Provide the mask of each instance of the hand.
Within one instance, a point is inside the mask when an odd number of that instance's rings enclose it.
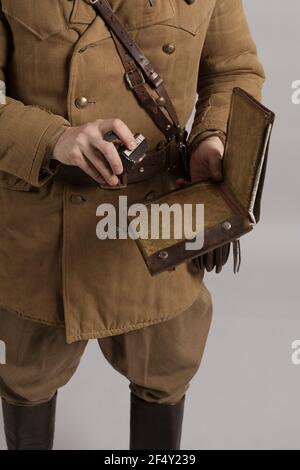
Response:
[[[114,119],[102,120],[100,119],[82,126],[67,128],[58,141],[54,149],[53,158],[66,165],[70,165],[77,166],[99,183],[107,183],[112,186],[116,186],[119,181],[117,176],[123,173],[123,165],[115,144],[105,140],[104,136],[107,132],[112,131],[121,139],[115,143],[118,144],[123,143],[129,150],[133,150],[136,146],[134,136],[124,122],[119,119]]]
[[[222,160],[224,152],[224,146],[221,140],[218,136],[211,136],[202,141],[193,153],[190,162],[190,173],[192,182],[210,180],[216,182],[220,182],[223,180],[222,169]],[[180,179],[176,182],[181,186],[188,184],[185,180]]]

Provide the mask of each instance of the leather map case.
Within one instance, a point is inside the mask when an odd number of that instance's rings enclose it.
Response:
[[[160,237],[151,238],[150,227],[147,237],[141,237],[136,240],[139,249],[152,276],[171,269],[184,262],[200,256],[239,238],[252,230],[259,220],[262,193],[267,163],[269,143],[275,116],[273,112],[268,109],[239,87],[233,90],[227,129],[227,134],[223,162],[223,183],[199,182],[166,193],[146,204],[148,226],[151,219],[151,205],[156,204],[179,205],[183,210],[184,204],[188,204],[195,209],[191,213],[196,214],[196,204],[204,204],[204,216],[201,227],[193,226],[194,234],[199,230],[204,230],[204,243],[201,249],[186,249],[186,242],[194,242],[182,229],[183,234],[181,238],[175,237],[172,225],[169,238]],[[164,227],[159,227],[160,235]],[[133,217],[129,217],[129,222],[133,221]]]

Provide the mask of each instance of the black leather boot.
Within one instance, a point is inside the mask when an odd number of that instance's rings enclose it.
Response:
[[[170,405],[151,403],[147,402],[139,398],[131,393],[130,437],[130,450],[176,450],[180,449],[180,445],[183,417],[185,396],[178,404]]]
[[[4,427],[8,450],[52,450],[53,444],[55,421],[56,400],[57,394],[50,401],[36,406],[19,406],[10,404],[3,399],[2,400]]]

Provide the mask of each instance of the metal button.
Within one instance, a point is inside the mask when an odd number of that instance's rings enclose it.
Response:
[[[144,173],[145,170],[144,167],[141,167],[137,170],[141,173]]]
[[[76,107],[81,109],[87,107],[88,105],[88,99],[85,97],[80,97],[76,99],[75,102]]]
[[[165,146],[165,141],[161,141],[157,144],[156,149],[157,151],[161,151]]]
[[[226,232],[227,231],[231,230],[232,226],[230,222],[227,221],[222,224],[222,230],[223,228]]]
[[[163,97],[159,97],[156,101],[159,107],[160,106],[165,106],[166,102],[165,98]]]
[[[176,49],[176,47],[174,43],[166,43],[168,44],[164,44],[162,48],[165,53],[170,55],[174,53]]]
[[[83,204],[81,203],[85,202],[85,198],[82,195],[78,194],[73,194],[72,196],[71,194],[70,200],[72,204]]]
[[[167,251],[161,251],[160,253],[159,251],[158,257],[163,260],[167,260],[169,256]]]

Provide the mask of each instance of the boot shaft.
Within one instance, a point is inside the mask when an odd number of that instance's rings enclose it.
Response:
[[[159,404],[153,403],[149,403],[139,398],[131,393],[130,435],[130,450],[180,450],[180,446],[184,409],[185,396],[179,403],[172,405]]]
[[[52,399],[45,403],[34,406],[19,406],[11,404],[2,399],[2,403],[4,427],[8,450],[52,450],[53,444],[55,425],[56,397],[56,393]]]

